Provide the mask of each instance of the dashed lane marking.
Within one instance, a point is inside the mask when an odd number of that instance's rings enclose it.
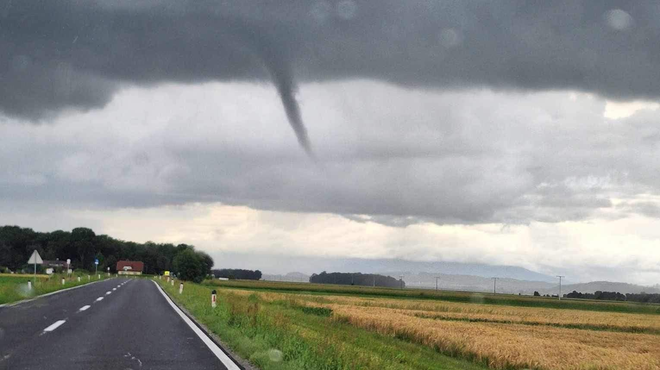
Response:
[[[66,320],[59,320],[49,326],[42,331],[46,332],[51,332],[53,331],[66,322]]]

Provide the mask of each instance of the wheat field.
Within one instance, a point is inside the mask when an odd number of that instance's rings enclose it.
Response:
[[[293,302],[299,305],[332,309],[332,319],[364,329],[433,348],[439,352],[456,357],[468,359],[495,369],[660,369],[660,315],[512,306],[479,303],[478,295],[474,303],[462,303],[424,300],[351,296],[266,292],[257,292],[261,299],[272,302]],[[249,290],[232,289],[238,294],[256,294]]]

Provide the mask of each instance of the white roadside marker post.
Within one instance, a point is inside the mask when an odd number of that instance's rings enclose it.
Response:
[[[91,279],[90,275],[88,275],[88,281],[92,280]]]
[[[171,285],[174,286],[174,279],[171,280]]]
[[[81,281],[81,277],[80,276],[77,278],[78,282],[80,282]]]
[[[28,290],[31,290],[32,288],[32,282],[30,281],[27,282]]]
[[[63,277],[61,281],[62,285],[65,285],[65,280]]]
[[[211,295],[211,302],[212,308],[216,308],[216,290],[212,290]]]
[[[98,279],[99,281],[101,276],[99,273],[98,275]]]
[[[166,281],[169,283],[170,281],[170,277],[168,276]]]
[[[182,294],[183,290],[183,283],[181,282],[179,286],[179,294]]]

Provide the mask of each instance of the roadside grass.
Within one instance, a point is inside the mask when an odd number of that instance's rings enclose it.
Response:
[[[284,293],[294,293],[329,295],[366,296],[406,299],[410,298],[451,302],[539,308],[562,309],[592,311],[645,314],[660,315],[660,305],[634,302],[607,302],[591,300],[567,299],[560,300],[544,297],[536,297],[501,294],[449,291],[442,291],[355,286],[282,282],[238,280],[226,281],[210,280],[204,283],[227,289],[245,289],[255,291],[272,291]]]
[[[214,286],[185,283],[184,293],[179,296],[178,287],[156,279],[157,283],[179,304],[186,308],[195,318],[216,334],[235,352],[261,369],[316,369],[323,370],[346,369],[421,369],[468,369],[483,369],[483,365],[444,355],[429,347],[391,336],[386,336],[359,328],[344,321],[335,319],[331,309],[320,307],[311,307],[288,297],[275,301],[264,300],[257,294],[238,294],[228,289],[218,290],[218,306],[214,310],[210,304],[210,294]]]
[[[97,276],[91,275],[88,282],[87,274],[79,274],[75,273],[67,277],[63,274],[47,275],[37,275],[35,280],[34,275],[20,274],[3,274],[0,278],[0,304],[10,303],[63,289],[85,284],[98,280]],[[28,281],[33,281],[32,289],[28,290]],[[104,274],[101,274],[101,281],[107,278]],[[61,278],[65,278],[65,284],[62,285]],[[82,277],[79,283],[77,277]]]

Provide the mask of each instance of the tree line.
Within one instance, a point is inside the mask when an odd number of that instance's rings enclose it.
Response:
[[[328,273],[324,271],[319,274],[312,274],[309,280],[310,283],[329,284],[351,285],[384,287],[401,288],[405,288],[405,283],[401,280],[396,279],[392,277],[375,274],[349,273],[340,273],[338,272]]]
[[[624,294],[617,292],[597,291],[593,293],[582,293],[575,291],[572,292],[564,295],[569,298],[576,298],[589,299],[602,300],[625,301],[648,303],[660,303],[660,294],[638,293],[628,293]]]
[[[29,228],[23,228],[16,226],[1,226],[0,231],[0,270],[7,269],[12,271],[31,270],[27,262],[33,251],[37,250],[44,260],[62,260],[71,259],[72,268],[95,271],[94,259],[99,259],[98,270],[116,272],[116,264],[118,260],[143,261],[145,274],[161,274],[165,271],[174,271],[183,279],[199,281],[209,274],[214,262],[208,254],[195,250],[194,246],[186,244],[156,243],[151,242],[141,243],[119,240],[106,235],[96,235],[92,229],[81,227],[73,229],[71,232],[59,230],[51,232],[36,232]]]
[[[212,272],[213,276],[217,278],[237,279],[248,280],[260,280],[262,276],[261,271],[257,270],[233,269],[213,269]]]

